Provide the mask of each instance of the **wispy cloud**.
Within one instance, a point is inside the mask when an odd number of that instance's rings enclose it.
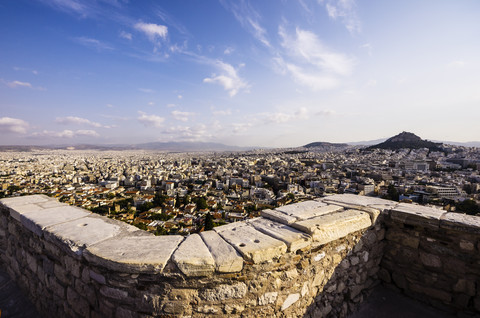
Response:
[[[52,137],[55,138],[69,138],[67,139],[78,137],[98,137],[100,136],[96,131],[92,130],[79,130],[73,131],[71,130],[55,131],[44,130],[40,132],[36,132],[32,133],[31,137],[38,138]]]
[[[268,39],[266,30],[262,27],[260,22],[261,18],[260,14],[254,9],[248,1],[244,0],[239,1],[235,1],[221,0],[222,5],[228,10],[232,12],[236,19],[242,26],[244,28],[249,32],[259,41],[267,47],[272,47]]]
[[[212,74],[212,76],[204,79],[203,81],[206,83],[215,83],[223,86],[226,91],[228,91],[231,97],[235,96],[239,91],[244,90],[248,90],[249,86],[247,82],[239,76],[236,69],[231,65],[218,60],[214,64],[221,73],[222,74]]]
[[[191,112],[185,112],[174,110],[176,111],[172,111],[171,114],[175,119],[181,121],[186,122],[189,120],[191,116],[195,115],[195,113]]]
[[[280,112],[266,113],[268,112],[257,114],[256,117],[259,118],[263,118],[262,120],[263,122],[279,124],[289,122],[293,120],[303,119],[307,118],[308,114],[308,110],[304,107],[301,107],[295,111],[290,113]]]
[[[139,22],[134,25],[135,29],[142,32],[148,37],[150,41],[156,44],[158,44],[159,39],[165,40],[167,36],[168,32],[168,30],[167,26],[155,24],[153,23],[147,23]]]
[[[154,90],[153,89],[145,88],[138,88],[139,91],[146,93],[154,93]]]
[[[192,127],[190,126],[180,126],[170,127],[162,131],[163,134],[171,135],[171,140],[182,141],[204,141],[213,137],[211,130],[207,128],[206,124],[201,124]]]
[[[27,82],[25,82],[17,81],[17,80],[9,82],[2,79],[1,78],[1,82],[5,84],[7,86],[11,88],[25,87],[32,88],[32,87],[31,83]]]
[[[322,70],[331,72],[342,75],[347,75],[353,70],[353,60],[343,54],[335,52],[326,47],[320,40],[315,33],[297,28],[294,35],[288,34],[284,28],[280,26],[279,33],[282,39],[282,47],[286,49],[287,53],[294,58],[303,62],[311,64]]]
[[[354,60],[341,53],[335,52],[324,45],[316,35],[315,33],[297,28],[294,34],[289,34],[282,25],[279,28],[279,34],[282,40],[281,45],[284,50],[284,54],[285,58],[281,55],[274,57],[274,64],[278,71],[283,74],[290,74],[298,84],[308,87],[313,90],[323,90],[335,88],[339,85],[339,76],[343,76],[350,75],[353,69]]]
[[[232,114],[231,110],[229,109],[225,110],[212,110],[212,114],[215,116],[227,116]]]
[[[84,46],[95,49],[95,50],[100,51],[113,50],[114,48],[108,44],[107,44],[96,39],[91,38],[87,37],[78,37],[74,38],[74,41]]]
[[[28,128],[29,128],[29,124],[25,121],[21,119],[14,118],[8,117],[0,117],[0,132],[5,133],[25,134],[26,133]]]
[[[163,122],[165,121],[165,118],[155,115],[149,115],[144,112],[140,111],[138,112],[140,116],[136,119],[145,126],[148,127],[155,127],[159,128],[163,126]]]
[[[112,128],[109,126],[105,126],[99,123],[91,121],[85,118],[78,117],[72,116],[68,116],[66,117],[57,117],[55,121],[56,123],[66,125],[84,125],[97,128]]]
[[[88,15],[91,11],[90,7],[88,6],[86,2],[79,0],[42,0],[40,1],[56,9],[63,11],[70,12],[74,12],[80,14],[84,16]]]
[[[33,69],[24,68],[20,67],[14,67],[12,68],[16,71],[25,71],[30,72],[35,75],[38,75],[38,71]]]
[[[132,34],[125,31],[121,31],[119,34],[120,37],[128,40],[132,40]]]
[[[344,25],[350,33],[356,33],[361,32],[361,25],[360,21],[357,16],[356,11],[356,7],[355,0],[319,0],[319,3],[324,5],[327,12],[330,18],[334,20],[340,20]]]

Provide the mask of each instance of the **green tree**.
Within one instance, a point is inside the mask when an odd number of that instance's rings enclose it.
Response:
[[[478,213],[480,213],[480,206],[476,204],[477,203],[473,200],[469,199],[461,202],[456,203],[455,205],[456,209],[460,212],[464,212],[470,215],[475,215]]]
[[[180,198],[178,192],[176,195],[175,204],[175,208],[180,208],[181,204]]]
[[[156,206],[162,206],[168,198],[168,196],[160,194],[161,193],[156,193],[153,200],[153,204]]]
[[[397,190],[393,184],[391,184],[388,186],[386,199],[395,200],[393,201],[398,201],[399,199],[399,194]]]
[[[208,206],[205,198],[203,197],[201,197],[197,199],[196,204],[198,210],[202,209],[206,209]]]
[[[213,220],[213,216],[212,216],[209,211],[206,215],[205,220],[205,229],[206,231],[211,230],[214,228]]]

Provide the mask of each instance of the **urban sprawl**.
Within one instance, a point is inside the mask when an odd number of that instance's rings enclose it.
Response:
[[[40,194],[56,197],[60,201],[84,208],[103,215],[124,221],[156,234],[187,234],[210,229],[215,226],[258,216],[261,210],[338,193],[351,193],[361,195],[382,197],[394,200],[440,206],[446,210],[472,214],[479,214],[480,184],[480,149],[457,146],[442,146],[443,151],[431,151],[427,149],[406,149],[392,150],[351,148],[328,152],[312,149],[299,148],[284,150],[258,150],[239,153],[174,153],[147,151],[109,151],[41,150],[29,152],[0,152],[0,197]]]

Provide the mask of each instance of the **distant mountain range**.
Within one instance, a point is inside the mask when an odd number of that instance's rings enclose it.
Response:
[[[174,152],[193,152],[216,151],[244,151],[253,149],[253,147],[245,147],[231,146],[219,143],[203,142],[149,142],[151,143],[133,144],[95,145],[90,144],[68,145],[57,145],[35,146],[17,146],[13,145],[9,146],[0,146],[0,151],[22,151],[26,152],[30,151],[47,150],[59,150],[63,149],[68,150],[98,150],[102,151],[115,150],[152,150]]]
[[[314,142],[303,146],[303,147],[308,148],[316,148],[320,147],[324,148],[326,147],[341,148],[345,148],[349,146],[348,144],[343,143],[339,143],[321,142]]]
[[[436,143],[426,140],[424,140],[416,135],[412,133],[408,132],[403,132],[399,134],[390,138],[383,142],[369,147],[366,149],[388,149],[395,150],[403,148],[418,149],[423,148],[427,148],[431,150],[436,151],[440,150],[441,143]]]
[[[266,147],[242,147],[226,145],[221,143],[205,142],[148,142],[150,143],[132,144],[114,144],[106,145],[84,144],[70,145],[72,144],[35,146],[36,145],[0,145],[0,152],[15,151],[25,152],[45,150],[97,150],[102,151],[115,150],[119,151],[124,150],[151,150],[171,152],[193,152],[216,151],[220,152],[225,151],[246,151],[256,149],[269,149]],[[424,140],[412,133],[406,132],[400,134],[388,139],[384,138],[375,140],[345,143],[313,142],[300,147],[318,151],[339,151],[354,146],[358,147],[363,146],[370,146],[370,148],[398,149],[401,148],[422,148],[437,149],[441,143],[467,147],[480,147],[480,142],[476,141],[462,143],[460,142],[430,141]]]

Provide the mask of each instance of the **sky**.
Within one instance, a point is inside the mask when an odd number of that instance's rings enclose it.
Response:
[[[0,5],[0,145],[101,144],[131,144],[160,141],[192,141],[217,142],[237,146],[294,147],[315,141],[352,142],[390,137],[404,131],[412,132],[425,139],[463,142],[480,140],[480,0],[373,1],[339,0],[218,0],[163,0],[1,0]]]

